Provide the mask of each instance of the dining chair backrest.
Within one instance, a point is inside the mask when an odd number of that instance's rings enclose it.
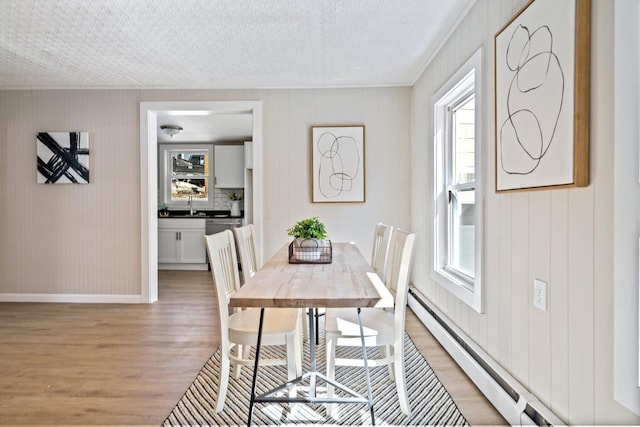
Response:
[[[399,229],[394,229],[391,235],[387,262],[385,283],[394,295],[394,323],[397,330],[395,334],[404,332],[405,308],[407,303],[409,279],[416,234]]]
[[[235,227],[234,232],[236,237],[238,253],[242,270],[243,280],[245,282],[254,275],[258,268],[256,254],[255,245],[254,228],[253,224],[249,224],[241,227]]]
[[[375,227],[371,260],[371,265],[373,268],[375,273],[384,281],[386,277],[385,271],[390,239],[393,227],[379,222]]]
[[[210,235],[205,235],[206,245],[218,301],[221,330],[222,334],[228,334],[229,324],[229,302],[231,294],[238,290],[240,286],[239,272],[238,272],[236,251],[233,233],[229,229],[224,231]],[[228,343],[228,339],[223,341]]]

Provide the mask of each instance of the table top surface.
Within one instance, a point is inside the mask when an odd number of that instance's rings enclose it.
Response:
[[[235,293],[230,298],[230,305],[234,307],[283,307],[298,308],[321,307],[333,308],[348,307],[393,307],[393,297],[382,281],[353,243],[332,243],[332,262],[328,264],[290,264],[288,260],[288,244],[284,246],[270,259]]]

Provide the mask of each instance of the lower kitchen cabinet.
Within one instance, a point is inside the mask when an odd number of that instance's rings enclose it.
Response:
[[[190,219],[160,218],[158,229],[158,263],[160,269],[192,269],[207,270],[206,252],[204,240],[205,228],[205,219],[188,218]]]

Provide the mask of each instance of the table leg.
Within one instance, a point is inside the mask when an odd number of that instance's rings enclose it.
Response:
[[[308,313],[310,353],[310,375],[309,396],[313,398],[316,397],[316,361],[315,348],[314,343],[317,338],[315,335],[314,320],[317,321],[318,318],[314,319],[314,308],[308,308]]]
[[[259,356],[261,344],[261,338],[263,326],[264,317],[264,313],[265,309],[261,307],[260,315],[258,332],[256,349],[255,354],[254,368],[252,381],[251,394],[247,426],[251,425],[253,409],[255,403],[256,393],[256,386],[258,370],[259,362]]]
[[[367,356],[367,352],[365,344],[365,339],[362,320],[361,312],[361,308],[358,307],[357,310],[362,346],[364,367],[367,386],[368,394],[369,407],[371,416],[372,425],[375,425],[374,409],[373,402],[371,386],[370,377],[368,367]]]
[[[316,350],[313,343],[315,339],[315,328],[314,321],[316,321],[313,309],[308,310],[309,323],[310,359],[310,370],[302,376],[283,384],[260,396],[256,396],[256,386],[261,339],[264,316],[264,307],[261,311],[256,350],[256,358],[254,362],[254,370],[251,391],[251,396],[247,426],[251,426],[252,414],[255,403],[262,402],[315,403],[342,403],[365,404],[369,406],[372,422],[375,426],[374,412],[370,377],[368,368],[363,326],[361,316],[361,311],[358,307],[358,316],[364,359],[364,367],[369,398],[365,398],[342,384],[336,382],[317,372],[316,359]],[[318,378],[352,396],[351,397],[329,398],[324,396],[316,397],[316,388]],[[305,397],[280,397],[274,395],[284,390],[288,389],[305,380],[309,378],[309,395]]]

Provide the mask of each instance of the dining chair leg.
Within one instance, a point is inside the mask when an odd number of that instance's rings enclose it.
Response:
[[[305,316],[306,312],[304,309],[300,309],[299,312],[298,327],[296,333],[299,354],[298,355],[298,359],[300,372],[302,372],[302,365],[304,358],[304,344],[306,333],[305,335],[304,329],[306,325]]]
[[[366,345],[365,344],[365,340],[363,324],[362,319],[361,308],[358,306],[357,311],[360,333],[363,355],[364,368],[367,387],[369,406],[371,417],[372,425],[375,425],[375,419],[373,402],[370,377],[368,366]]]
[[[228,355],[226,352],[222,352],[221,357],[221,362],[220,385],[218,391],[217,402],[215,411],[217,413],[223,410],[226,398],[226,395],[228,387],[230,371],[230,360]]]
[[[383,358],[384,359],[393,357],[393,348],[389,345],[383,345],[385,346],[379,346],[378,348],[382,359]],[[395,381],[395,375],[392,363],[388,363],[387,365],[388,373],[389,376],[392,381]]]
[[[396,389],[398,393],[398,400],[400,403],[400,411],[407,416],[411,415],[411,408],[409,405],[409,396],[407,396],[407,382],[405,377],[404,362],[404,350],[402,347],[398,348],[396,347],[404,344],[401,342],[394,344],[394,354],[393,369],[395,372]]]
[[[287,364],[287,372],[289,381],[293,380],[301,375],[302,371],[302,367],[299,358],[300,354],[298,346],[299,342],[298,333],[297,330],[295,334],[287,335],[286,340]],[[296,397],[296,386],[289,388],[289,397]]]
[[[326,364],[327,368],[326,372],[328,380],[335,381],[335,351],[337,340],[335,336],[329,336],[326,340]],[[327,383],[327,398],[332,400],[334,393],[334,387],[331,383]],[[328,403],[326,406],[326,412],[328,416],[331,416],[334,404]]]
[[[319,345],[319,313],[318,308],[314,308],[315,324],[315,341],[316,345]]]
[[[247,345],[238,345],[237,348],[237,356],[242,359],[248,359],[250,354],[250,350],[251,346]],[[234,377],[235,379],[239,379],[241,375],[242,364],[237,364],[234,368]]]
[[[311,310],[313,309],[309,308],[305,310],[304,309],[304,313],[302,313],[303,325],[303,341],[306,342],[309,338],[308,324],[309,325],[307,318],[307,310]]]

